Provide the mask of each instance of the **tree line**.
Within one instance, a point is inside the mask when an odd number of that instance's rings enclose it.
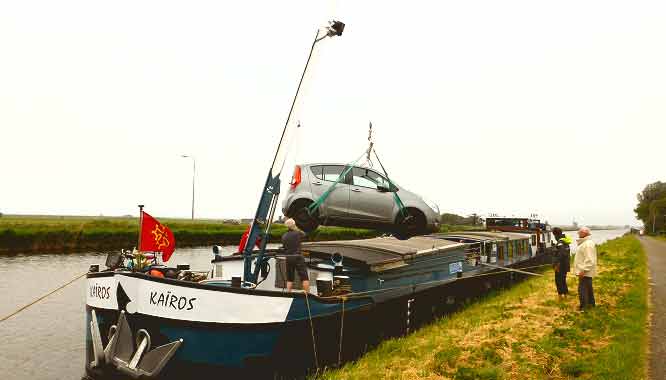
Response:
[[[444,225],[464,225],[471,226],[482,225],[484,221],[483,218],[476,214],[472,214],[468,216],[463,216],[451,213],[444,213],[440,215],[440,222]]]
[[[646,186],[637,196],[638,203],[634,211],[638,219],[642,221],[645,227],[646,232],[660,234],[666,233],[666,183],[658,181]]]

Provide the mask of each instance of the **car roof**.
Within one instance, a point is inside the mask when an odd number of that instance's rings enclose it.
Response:
[[[349,163],[302,163],[297,165],[305,167],[320,166],[347,166]],[[357,165],[352,165],[355,167],[372,170],[384,177],[387,175],[377,168]],[[412,192],[402,187],[392,179],[389,179],[391,183],[401,189],[405,192]]]
[[[347,166],[350,164],[348,163],[307,163],[303,164],[299,164],[297,165],[304,166],[309,166],[307,167],[314,166]],[[374,168],[361,165],[354,165],[352,166],[366,169],[364,168],[375,170],[378,170]]]

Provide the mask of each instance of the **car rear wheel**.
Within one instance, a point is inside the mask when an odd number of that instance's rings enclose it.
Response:
[[[408,208],[404,210],[407,215],[399,214],[396,220],[396,224],[393,231],[393,236],[400,240],[405,240],[415,236],[424,234],[426,231],[426,219],[422,212],[416,209]]]
[[[312,213],[309,212],[308,208],[313,202],[309,200],[304,200],[300,201],[297,201],[291,208],[288,216],[292,217],[300,229],[307,233],[314,231],[318,228],[320,224],[319,219],[318,210],[316,210]]]
[[[320,224],[316,215],[311,215],[307,207],[304,207],[297,211],[294,217],[297,226],[302,230],[307,233],[314,231],[318,228]]]

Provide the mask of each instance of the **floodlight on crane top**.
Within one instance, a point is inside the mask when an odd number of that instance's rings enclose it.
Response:
[[[315,43],[320,41],[328,37],[341,36],[345,28],[345,24],[339,21],[333,20],[328,23],[326,27],[319,29],[317,37],[315,40]]]
[[[325,29],[327,29],[327,36],[331,37],[334,36],[341,36],[344,30],[345,26],[345,24],[339,21],[334,20],[329,22],[329,26]]]

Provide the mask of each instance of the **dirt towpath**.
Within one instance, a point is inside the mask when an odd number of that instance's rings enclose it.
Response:
[[[654,380],[661,379],[666,379],[666,242],[648,237],[641,237],[641,241],[648,257],[648,263],[650,275],[651,299],[652,304],[651,319],[651,334],[650,361],[649,365],[650,371],[650,378]]]

